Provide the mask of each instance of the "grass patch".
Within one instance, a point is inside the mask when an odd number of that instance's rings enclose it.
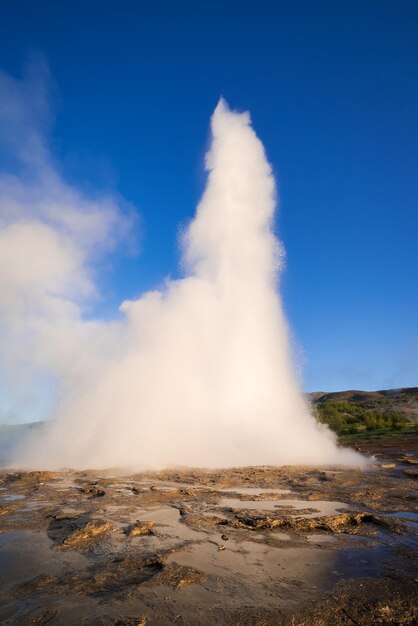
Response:
[[[339,435],[338,439],[340,443],[348,443],[360,441],[376,441],[382,439],[396,438],[411,434],[417,433],[418,429],[416,425],[411,425],[401,429],[378,429],[371,431],[366,431],[343,435]]]

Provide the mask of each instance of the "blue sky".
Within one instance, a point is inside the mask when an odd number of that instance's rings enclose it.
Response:
[[[291,2],[228,0],[223,2],[153,1],[15,1],[0,6],[0,66],[6,72],[19,77],[32,54],[45,56],[54,82],[51,92],[55,121],[50,137],[51,150],[64,178],[90,192],[103,189],[117,190],[138,209],[139,255],[117,255],[102,277],[103,300],[97,313],[110,316],[120,301],[161,283],[166,275],[178,275],[178,230],[191,218],[205,182],[203,159],[208,143],[208,122],[221,94],[233,108],[250,111],[256,131],[264,143],[278,181],[280,204],[276,229],[286,248],[286,269],[282,278],[282,293],[305,389],[381,388],[417,385],[418,377],[418,176],[418,6],[415,1]]]

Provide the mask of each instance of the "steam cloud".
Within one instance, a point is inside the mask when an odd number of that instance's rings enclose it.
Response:
[[[262,145],[253,131],[248,113],[236,114],[221,99],[212,117],[212,144],[206,159],[208,182],[194,219],[182,237],[183,260],[186,278],[168,282],[163,291],[153,291],[121,304],[121,319],[112,322],[85,319],[85,307],[96,294],[94,270],[98,259],[110,252],[127,233],[130,221],[120,200],[110,197],[91,200],[62,180],[49,157],[39,120],[39,110],[27,112],[28,90],[46,82],[39,65],[20,83],[5,75],[0,75],[0,93],[3,97],[3,131],[10,127],[10,116],[18,117],[19,136],[8,137],[21,170],[17,176],[5,172],[0,179],[0,322],[2,386],[15,396],[49,376],[56,388],[53,419],[37,438],[32,437],[21,449],[15,461],[17,465],[46,468],[73,467],[110,467],[155,468],[178,465],[214,467],[255,464],[314,464],[362,462],[354,452],[338,449],[333,433],[316,422],[298,390],[291,365],[286,324],[276,287],[281,258],[280,246],[271,229],[276,200],[274,179]]]

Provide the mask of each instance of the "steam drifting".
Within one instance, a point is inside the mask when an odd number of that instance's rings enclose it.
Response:
[[[181,237],[185,278],[167,283],[164,291],[153,291],[121,304],[120,321],[85,320],[83,307],[95,294],[93,266],[99,256],[108,253],[126,233],[130,222],[119,200],[107,197],[92,201],[62,181],[49,160],[40,133],[33,129],[33,145],[18,146],[17,153],[33,174],[24,180],[8,175],[1,176],[0,293],[1,371],[4,387],[15,392],[47,375],[56,387],[52,421],[35,440],[33,436],[20,450],[14,463],[34,467],[110,467],[155,468],[173,465],[208,466],[305,463],[309,464],[360,463],[358,454],[338,449],[332,432],[316,422],[298,390],[291,366],[286,325],[276,287],[281,258],[280,246],[271,229],[276,200],[274,180],[261,143],[253,131],[248,113],[236,114],[221,99],[212,117],[212,144],[206,159],[208,182],[194,219]],[[1,85],[22,105],[22,86],[3,76]]]

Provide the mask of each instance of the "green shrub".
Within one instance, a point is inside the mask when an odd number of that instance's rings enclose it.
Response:
[[[401,430],[408,426],[408,421],[403,413],[394,411],[385,410],[384,405],[380,411],[374,408],[370,408],[353,403],[335,402],[329,401],[324,403],[319,402],[314,405],[314,411],[316,416],[319,421],[329,426],[336,434],[341,435],[360,433],[364,431],[383,430],[388,429]]]

